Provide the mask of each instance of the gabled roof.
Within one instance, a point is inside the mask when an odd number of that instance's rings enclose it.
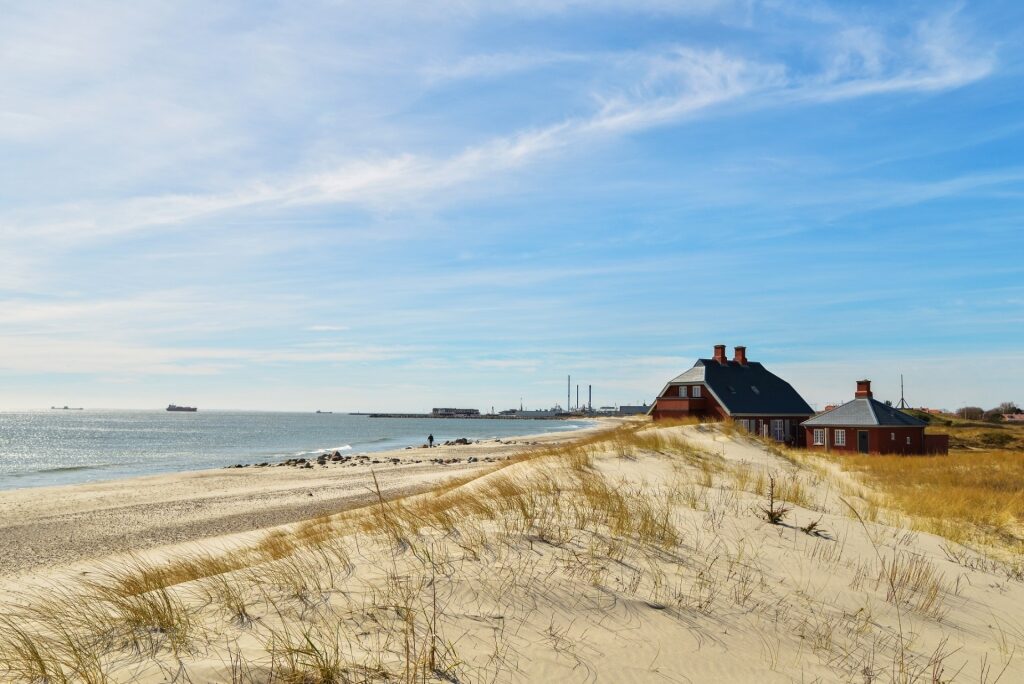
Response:
[[[671,380],[666,387],[669,385],[687,383],[700,383],[704,382],[705,375],[703,366],[698,364]]]
[[[659,396],[663,395],[669,386],[684,384],[703,384],[730,416],[809,416],[815,413],[791,385],[769,371],[760,362],[749,362],[743,365],[733,360],[721,363],[713,359],[698,359],[694,366],[667,383]]]
[[[881,426],[904,427],[925,427],[927,423],[917,418],[869,397],[863,397],[854,399],[831,410],[815,416],[803,422],[802,426],[813,427],[864,427]]]

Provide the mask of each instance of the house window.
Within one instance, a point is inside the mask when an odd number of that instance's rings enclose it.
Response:
[[[759,394],[759,390],[756,386],[752,385],[751,388],[751,389],[755,394]]]
[[[891,441],[895,441],[895,432],[891,432]]]
[[[683,397],[687,397],[687,386],[679,386],[678,391],[678,396]]]
[[[693,386],[692,391],[692,396],[695,398],[700,398],[701,396],[701,387],[699,386]]]
[[[825,434],[825,430],[821,428],[815,428],[813,431],[813,441],[814,445],[824,445]]]
[[[908,435],[906,438],[906,443],[907,445],[911,445],[911,436]]]
[[[846,446],[845,429],[837,429],[833,431],[834,437],[834,444],[837,446]]]
[[[772,419],[770,424],[773,438],[777,441],[784,441],[785,439],[784,421],[780,419]]]

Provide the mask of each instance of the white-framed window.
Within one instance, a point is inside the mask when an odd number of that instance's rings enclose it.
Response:
[[[837,446],[846,446],[846,436],[845,429],[834,429],[833,432],[834,444]]]
[[[678,391],[678,396],[683,397],[687,397],[688,395],[687,390],[687,386],[683,385],[685,386],[679,386]]]
[[[697,385],[692,387],[692,396],[695,398],[700,398],[701,396],[701,386]]]
[[[814,445],[824,445],[825,441],[825,429],[821,428],[815,428],[813,431],[813,441]]]
[[[772,436],[775,440],[780,442],[785,440],[785,436],[784,421],[781,419],[772,419],[770,420]]]
[[[895,441],[896,438],[895,433],[896,432],[891,432],[891,441]]]
[[[911,436],[908,435],[906,438],[906,443],[907,445],[911,445]]]

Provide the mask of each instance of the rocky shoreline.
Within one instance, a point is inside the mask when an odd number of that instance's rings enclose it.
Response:
[[[376,465],[392,465],[429,463],[439,465],[448,465],[460,463],[495,462],[507,459],[511,456],[485,457],[471,456],[465,459],[452,457],[448,458],[413,459],[405,460],[393,456],[385,458],[375,457],[369,453],[347,454],[336,450],[332,452],[326,451],[315,457],[300,457],[278,462],[240,463],[224,467],[228,469],[284,467],[311,469],[317,466],[324,468],[334,465],[352,467]],[[422,449],[477,445],[482,444],[481,440],[472,441],[467,438],[462,437],[439,444],[434,447],[424,444],[418,447],[410,446],[405,447],[405,451]],[[525,441],[493,439],[487,441],[502,445],[535,445],[539,443],[535,441]]]

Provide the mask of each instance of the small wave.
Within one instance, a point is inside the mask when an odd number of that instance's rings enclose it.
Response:
[[[300,457],[331,452],[338,451],[345,451],[352,450],[353,446],[346,444],[340,446],[321,449],[295,452],[292,456]]]
[[[115,465],[108,463],[97,464],[70,466],[59,466],[23,472],[7,473],[7,475],[15,477],[21,477],[34,476],[42,474],[49,474],[65,472],[73,472],[103,469]]]

